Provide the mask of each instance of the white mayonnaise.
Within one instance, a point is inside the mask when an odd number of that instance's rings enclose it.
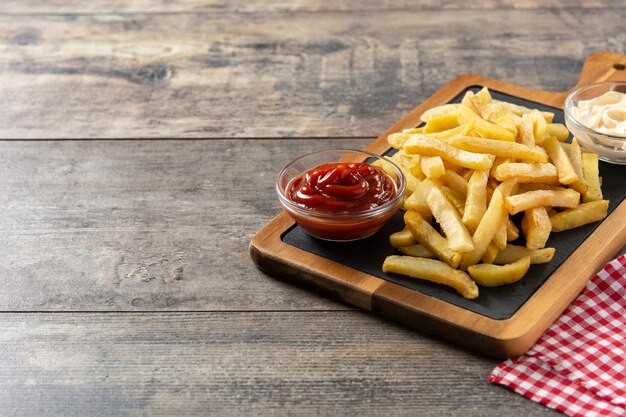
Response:
[[[626,94],[615,91],[608,91],[602,95],[593,99],[580,101],[572,109],[573,116],[583,125],[602,133],[610,135],[626,136]]]

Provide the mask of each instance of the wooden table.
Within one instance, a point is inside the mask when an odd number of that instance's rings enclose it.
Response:
[[[3,252],[0,258],[0,412],[3,416],[238,415],[420,415],[424,416],[543,415],[558,414],[485,381],[497,362],[292,286],[255,269],[246,250],[253,234],[279,211],[272,184],[279,168],[300,153],[334,147],[362,147],[427,96],[461,72],[473,72],[527,86],[558,91],[574,85],[584,57],[596,49],[626,53],[626,3],[619,1],[487,0],[470,4],[446,0],[406,1],[287,2],[192,0],[3,1],[0,7],[0,244]]]

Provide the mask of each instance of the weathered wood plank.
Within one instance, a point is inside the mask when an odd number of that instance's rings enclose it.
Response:
[[[117,0],[94,0],[87,2],[76,0],[49,0],[45,2],[34,0],[5,0],[0,14],[82,14],[105,13],[175,13],[196,12],[229,13],[233,12],[244,13],[324,12],[328,11],[341,12],[406,10],[407,11],[432,10],[451,10],[530,9],[581,9],[626,7],[626,2],[611,0],[487,0],[467,2],[461,2],[453,0],[422,0],[418,2],[407,0],[394,1],[360,0],[353,0],[337,2],[329,2],[302,0],[282,1],[241,0],[224,2],[223,0],[135,0],[131,1]]]
[[[550,90],[563,90],[574,85],[586,54],[599,48],[626,53],[625,9],[525,11],[521,10],[382,12],[292,14],[219,14],[60,16],[0,16],[0,138],[65,138],[280,137],[375,136],[450,79],[463,72],[473,72],[519,84]]]
[[[3,249],[0,259],[0,310],[30,311],[35,310],[247,310],[350,309],[267,276],[255,268],[248,255],[248,244],[253,235],[280,210],[274,190],[275,177],[282,166],[300,154],[324,148],[365,146],[369,139],[316,141],[288,140],[158,141],[36,141],[0,142],[0,245]]]
[[[469,416],[503,415],[545,416],[557,414],[502,388],[487,384],[486,378],[497,362],[477,356],[360,312],[279,313],[97,314],[0,314],[0,382],[0,402],[3,416],[33,416],[218,415],[223,416],[328,415],[337,416],[372,415]]]

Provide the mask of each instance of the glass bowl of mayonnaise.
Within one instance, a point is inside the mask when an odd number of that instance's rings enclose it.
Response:
[[[584,85],[576,89],[568,95],[565,104],[565,122],[568,128],[583,147],[598,154],[600,159],[614,164],[626,164],[626,82],[615,81]]]

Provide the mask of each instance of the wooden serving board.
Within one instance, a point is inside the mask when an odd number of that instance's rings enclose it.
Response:
[[[373,237],[357,242],[339,244],[311,238],[300,229],[287,214],[281,213],[259,231],[250,243],[251,258],[260,269],[322,292],[332,297],[395,320],[481,353],[500,358],[518,356],[525,353],[582,290],[591,276],[615,255],[626,242],[626,186],[624,182],[626,167],[601,163],[604,196],[610,200],[609,215],[603,222],[560,233],[553,233],[547,246],[554,246],[558,252],[549,264],[533,265],[524,279],[518,283],[493,289],[480,287],[481,294],[476,301],[466,300],[447,287],[382,272],[382,260],[394,251],[388,242],[388,235],[402,227],[401,213]],[[451,81],[372,142],[364,149],[383,155],[391,151],[386,139],[389,134],[420,125],[420,114],[433,107],[460,99],[466,90],[487,86],[494,97],[556,112],[555,121],[562,121],[564,100],[569,92],[555,93],[531,89],[476,75],[464,74]],[[604,52],[597,52],[590,55],[585,62],[577,85],[608,80],[626,80],[626,56]]]

